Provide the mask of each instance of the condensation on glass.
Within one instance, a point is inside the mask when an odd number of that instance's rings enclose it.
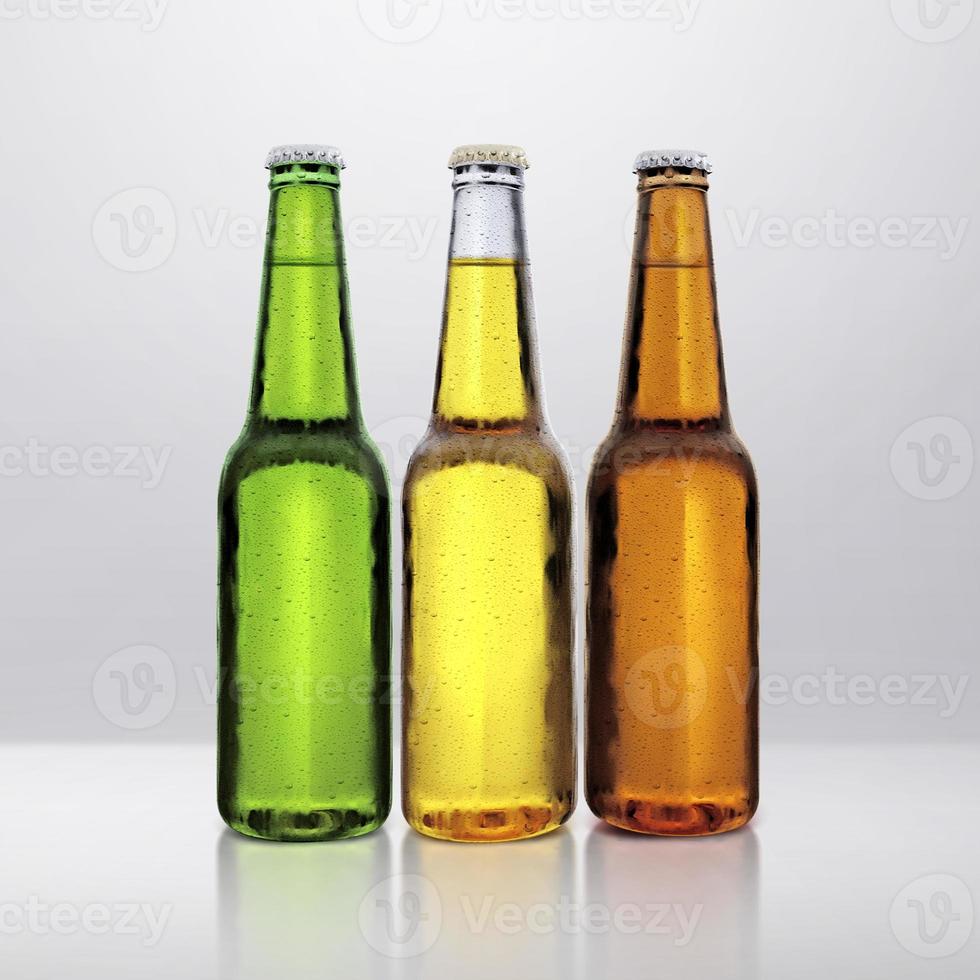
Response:
[[[548,428],[541,397],[523,205],[525,155],[516,147],[462,147],[452,156],[454,203],[443,325],[431,423],[410,464],[404,489],[403,810],[410,825],[425,835],[453,840],[498,841],[538,835],[560,826],[574,808],[575,780],[572,663],[573,639],[570,482],[564,456]]]
[[[618,405],[611,431],[597,452],[590,479],[587,507],[588,537],[586,795],[593,812],[613,825],[647,834],[702,835],[734,829],[749,821],[758,803],[757,610],[757,486],[748,453],[732,429],[726,398],[706,200],[708,164],[703,154],[686,151],[655,151],[638,157],[638,205]]]
[[[340,153],[331,147],[299,145],[275,148],[268,157],[271,196],[251,401],[244,429],[227,456],[219,492],[220,553],[219,600],[218,806],[224,821],[243,834],[277,840],[319,840],[359,835],[379,827],[390,810],[390,579],[388,486],[382,460],[362,425],[355,374],[339,198]]]

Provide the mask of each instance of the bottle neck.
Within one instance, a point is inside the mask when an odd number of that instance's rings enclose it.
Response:
[[[681,428],[728,429],[729,422],[716,309],[716,299],[706,195],[707,181],[702,171],[669,168],[640,173],[637,214],[618,416],[621,424]]]
[[[454,172],[454,198],[445,305],[433,410],[435,423],[459,429],[507,430],[540,423],[533,312],[523,204],[523,176],[520,168],[489,164],[472,164],[459,167]]]
[[[252,420],[309,424],[343,421],[360,422],[349,317],[349,303],[339,202],[339,172],[336,167],[316,164],[291,164],[273,169],[259,321],[259,331],[250,412]]]

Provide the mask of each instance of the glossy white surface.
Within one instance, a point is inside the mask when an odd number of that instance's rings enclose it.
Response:
[[[282,845],[251,841],[225,830],[213,807],[213,752],[206,746],[132,744],[123,747],[42,745],[0,747],[5,800],[0,807],[0,959],[5,977],[358,978],[440,977],[587,978],[617,977],[977,977],[980,951],[972,904],[980,897],[980,853],[975,840],[980,811],[976,744],[776,744],[763,752],[763,808],[746,831],[705,840],[658,840],[607,830],[581,805],[567,828],[537,840],[501,845],[457,845],[427,840],[408,831],[397,811],[381,832],[357,840],[316,845]]]

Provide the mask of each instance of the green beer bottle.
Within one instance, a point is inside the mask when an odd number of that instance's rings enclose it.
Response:
[[[227,456],[219,491],[220,557],[219,609],[218,806],[227,825],[246,835],[277,840],[322,840],[360,835],[381,826],[390,809],[390,561],[388,484],[379,453],[363,428],[356,383],[339,202],[340,152],[330,146],[274,147],[267,160],[271,195],[251,404],[243,431]]]

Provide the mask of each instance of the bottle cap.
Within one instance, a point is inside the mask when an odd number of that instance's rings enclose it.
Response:
[[[515,145],[491,144],[462,145],[453,150],[449,160],[448,167],[453,168],[468,164],[482,163],[503,165],[528,169],[529,165],[526,154],[523,148]]]
[[[671,166],[702,170],[706,173],[711,173],[712,167],[706,154],[700,151],[685,149],[668,149],[660,150],[643,151],[636,157],[633,168],[633,172],[661,168]]]
[[[331,165],[343,170],[345,166],[340,150],[334,146],[319,144],[287,144],[273,147],[267,155],[265,165],[268,170],[276,166],[294,163],[309,163]]]

